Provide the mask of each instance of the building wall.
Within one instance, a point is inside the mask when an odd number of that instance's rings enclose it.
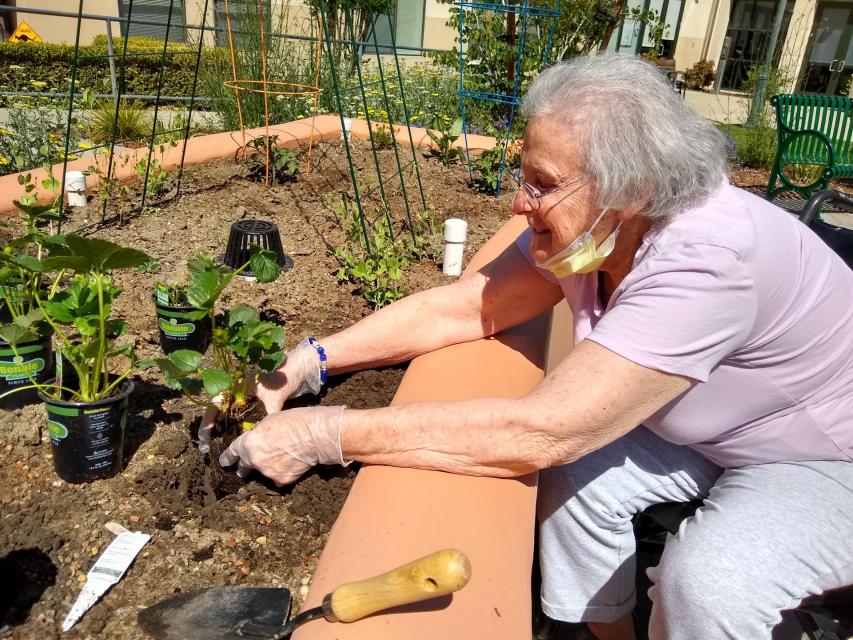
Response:
[[[704,59],[713,61],[716,65],[720,55],[731,10],[731,0],[688,0],[684,10],[675,51],[676,68],[683,71]]]
[[[425,8],[424,35],[424,48],[441,49],[449,49],[453,48],[457,35],[457,31],[447,26],[445,22],[449,19],[451,5],[447,4],[440,4],[435,0],[427,0]]]
[[[46,42],[74,44],[76,34],[76,21],[72,18],[21,13],[14,13],[13,27],[23,21],[27,22],[34,31]],[[32,8],[72,12],[76,13],[77,3],[66,0],[16,0],[16,7],[21,8]],[[83,5],[85,13],[113,16],[118,16],[118,0],[86,0]],[[106,28],[103,20],[82,20],[81,25],[80,40],[81,44],[90,44],[95,36],[106,33]],[[116,24],[112,32],[116,37],[120,34]]]
[[[813,25],[817,6],[817,0],[796,0],[788,31],[781,54],[779,65],[788,80],[787,91],[793,91],[804,61],[809,39]]]

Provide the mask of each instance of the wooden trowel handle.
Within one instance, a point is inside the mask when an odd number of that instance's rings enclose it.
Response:
[[[463,552],[452,549],[444,549],[375,577],[342,585],[329,594],[324,601],[324,612],[343,622],[352,622],[379,611],[446,595],[459,590],[467,584],[471,575],[470,561]]]

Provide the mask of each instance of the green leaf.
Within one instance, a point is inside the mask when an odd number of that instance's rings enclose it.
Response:
[[[259,322],[259,317],[254,308],[247,306],[238,306],[228,312],[227,324],[229,327],[233,327],[238,324],[250,324]]]
[[[202,379],[205,391],[211,396],[215,396],[232,387],[232,378],[227,372],[214,368],[205,368],[202,372]]]
[[[168,359],[174,366],[177,370],[185,374],[193,372],[197,370],[202,360],[202,354],[194,350],[181,349],[173,352],[169,355]]]
[[[176,381],[181,389],[191,396],[200,396],[203,389],[203,382],[198,378],[183,377],[176,380]]]
[[[0,339],[11,345],[16,345],[37,339],[37,336],[31,328],[22,326],[15,323],[10,324],[0,325]]]
[[[259,359],[257,363],[259,369],[264,372],[271,372],[276,370],[283,362],[285,355],[283,351],[278,351],[280,352],[267,355]]]
[[[280,274],[281,270],[277,260],[277,256],[274,252],[256,245],[251,245],[250,267],[255,278],[260,282],[265,283],[274,281]]]
[[[212,257],[206,254],[201,254],[188,262],[187,265],[191,274],[207,271],[219,271],[223,265],[219,265]]]
[[[187,299],[190,305],[202,309],[212,309],[218,296],[222,289],[221,278],[219,272],[201,271],[193,274],[190,284],[187,290]]]
[[[463,126],[463,121],[461,117],[457,117],[452,124],[449,130],[449,134],[453,139],[458,138],[462,134]]]
[[[123,247],[109,241],[98,238],[91,238],[74,235],[67,235],[64,240],[70,250],[68,255],[51,256],[45,260],[45,267],[49,269],[57,269],[66,268],[79,272],[102,273],[115,269],[138,267],[148,263],[154,260],[149,255],[135,249]]]
[[[83,316],[75,319],[74,324],[75,326],[82,336],[93,336],[98,333],[100,326],[99,316]]]

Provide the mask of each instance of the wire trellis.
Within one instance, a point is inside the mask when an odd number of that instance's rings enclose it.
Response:
[[[459,96],[463,138],[465,146],[465,156],[469,174],[469,180],[473,183],[474,177],[468,138],[468,120],[466,116],[466,100],[505,105],[509,106],[509,112],[501,152],[495,197],[500,195],[503,176],[506,166],[507,154],[517,109],[521,100],[519,93],[529,20],[536,18],[550,21],[546,43],[539,68],[543,68],[550,63],[553,38],[560,12],[560,0],[552,7],[532,4],[530,0],[523,0],[519,3],[511,2],[490,2],[459,0],[453,4],[459,9],[458,47],[459,55]],[[512,93],[505,93],[467,88],[465,82],[465,58],[464,35],[467,12],[489,12],[507,14],[509,19],[518,19],[521,25],[514,69]]]

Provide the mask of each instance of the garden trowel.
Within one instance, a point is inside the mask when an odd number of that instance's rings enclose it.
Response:
[[[459,550],[445,549],[375,577],[342,585],[324,598],[321,606],[304,611],[288,622],[291,598],[288,588],[244,587],[217,587],[195,590],[169,598],[140,612],[137,618],[143,631],[159,640],[278,640],[286,638],[300,625],[321,617],[330,621],[353,622],[374,613],[394,607],[418,602],[450,594],[464,587],[470,579],[471,569],[467,556]]]

